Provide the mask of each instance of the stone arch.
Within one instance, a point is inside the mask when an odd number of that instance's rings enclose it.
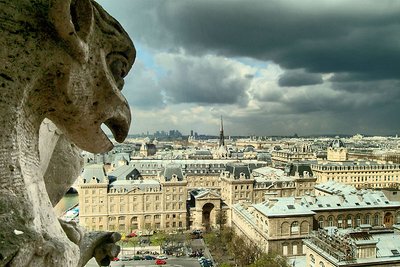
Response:
[[[308,234],[309,232],[309,222],[307,221],[303,221],[300,226],[300,233],[301,235]]]
[[[284,236],[289,235],[290,228],[290,224],[289,223],[285,221],[285,223],[284,221],[281,225],[281,235]]]
[[[211,230],[211,213],[215,207],[214,204],[210,203],[207,203],[203,205],[202,210],[202,224],[205,228],[207,230]]]
[[[383,222],[385,227],[387,228],[391,228],[393,226],[394,222],[394,218],[392,213],[390,212],[386,212],[384,216],[384,218]]]

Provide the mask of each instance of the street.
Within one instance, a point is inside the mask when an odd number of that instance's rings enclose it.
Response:
[[[183,258],[175,258],[167,259],[167,264],[165,265],[156,265],[154,260],[124,261],[116,261],[112,262],[110,266],[113,267],[118,267],[116,266],[125,267],[132,266],[139,267],[143,267],[147,266],[152,267],[160,266],[171,267],[200,267],[200,265],[197,259],[195,258],[181,257]],[[96,262],[93,258],[87,263],[86,267],[98,267],[98,266]]]

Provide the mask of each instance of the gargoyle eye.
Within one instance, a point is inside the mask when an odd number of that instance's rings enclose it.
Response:
[[[110,55],[108,58],[108,63],[110,71],[112,74],[116,83],[117,86],[121,91],[124,84],[124,82],[123,78],[126,76],[127,72],[127,61],[124,57],[117,55],[113,54],[115,55]]]

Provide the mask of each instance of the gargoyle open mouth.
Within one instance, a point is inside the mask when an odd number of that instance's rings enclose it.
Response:
[[[116,117],[106,120],[104,123],[111,131],[116,141],[120,143],[124,141],[128,134],[129,130],[130,123],[128,122],[124,119],[120,118],[114,118]]]

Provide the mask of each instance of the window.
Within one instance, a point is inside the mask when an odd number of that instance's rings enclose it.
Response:
[[[334,217],[333,216],[329,216],[328,219],[328,226],[330,227],[334,226],[333,221]]]
[[[314,267],[315,265],[315,258],[312,253],[311,255],[310,253],[310,267]]]
[[[356,227],[360,226],[361,222],[361,216],[359,213],[356,217]]]
[[[318,222],[319,228],[323,228],[324,226],[324,218],[325,217],[321,216],[318,218]]]
[[[346,219],[346,224],[347,228],[350,228],[354,225],[352,223],[352,219],[351,215],[348,215]]]
[[[283,244],[282,251],[283,256],[287,256],[288,254],[288,245],[287,244]]]
[[[343,220],[342,215],[340,215],[337,217],[338,227],[339,228],[343,228]]]
[[[292,246],[292,253],[293,255],[297,255],[298,253],[298,244],[296,243],[295,242]]]
[[[365,217],[365,224],[370,224],[371,223],[370,220],[370,216],[368,213]]]
[[[374,217],[374,225],[372,226],[380,226],[381,224],[380,215],[379,214],[375,214]]]
[[[297,221],[296,221],[292,223],[291,226],[291,234],[298,234],[299,232],[299,225]]]

